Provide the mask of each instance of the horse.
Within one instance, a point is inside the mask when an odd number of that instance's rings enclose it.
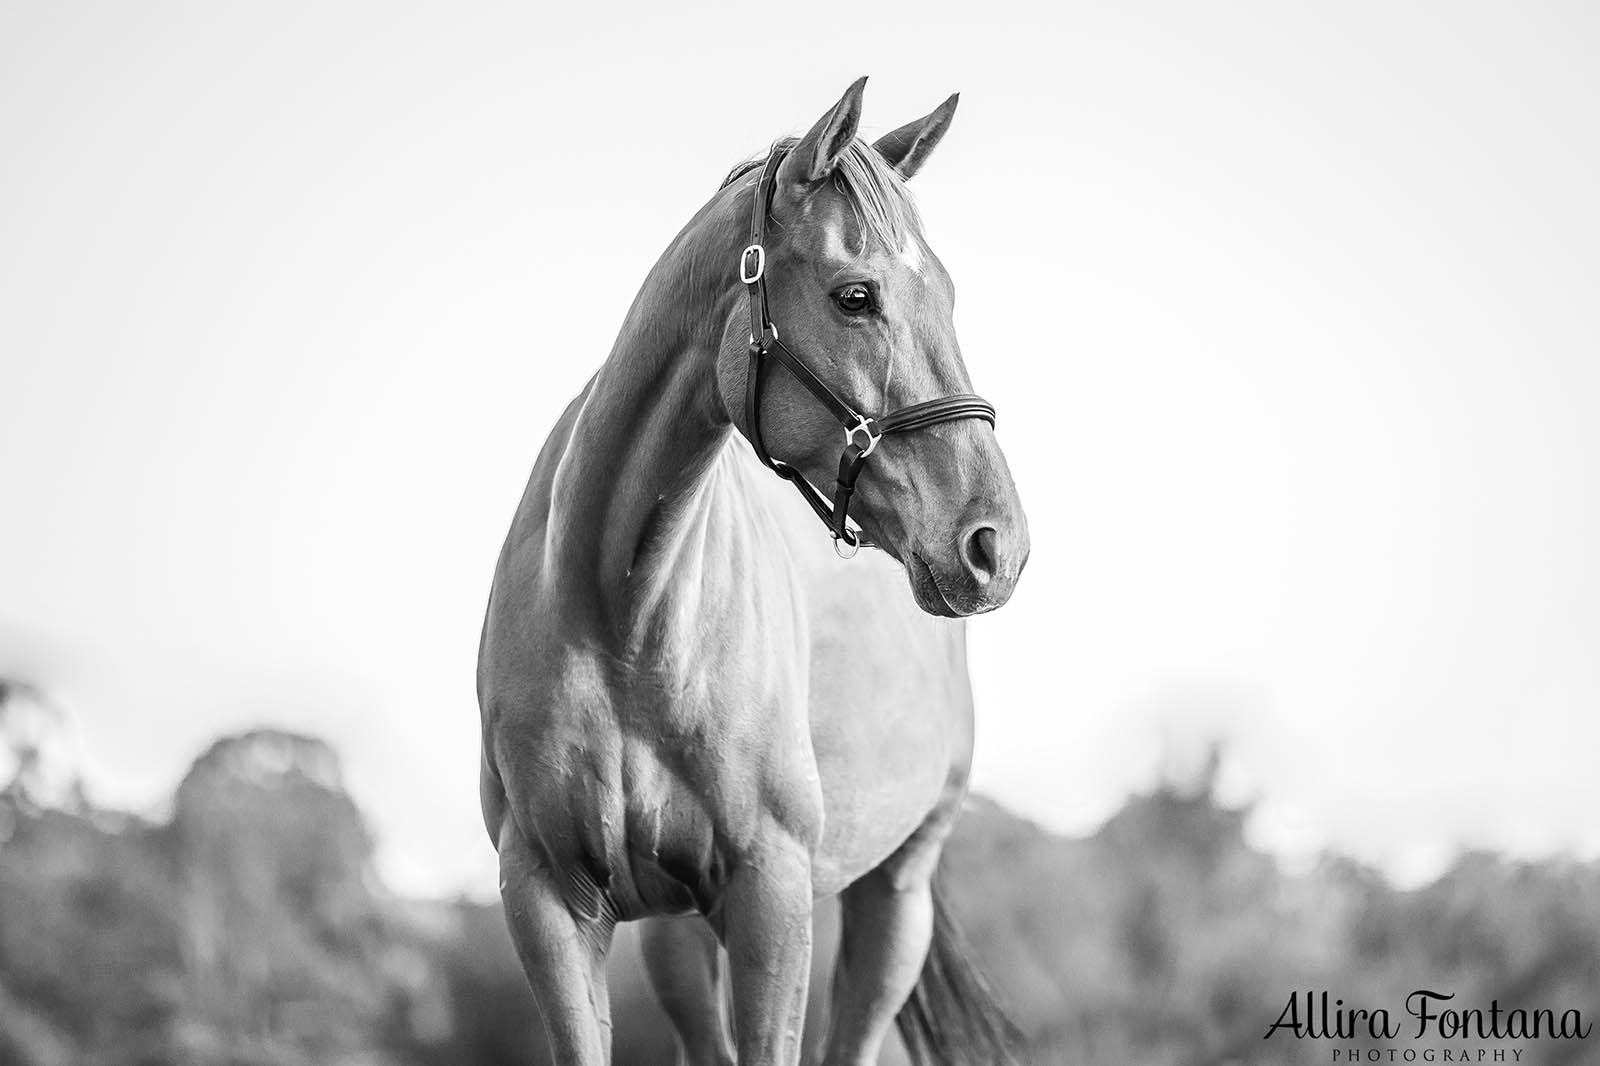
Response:
[[[961,948],[933,875],[968,786],[974,723],[962,618],[1001,607],[1011,595],[1030,551],[1026,520],[986,402],[972,394],[952,321],[954,285],[928,243],[906,186],[946,134],[959,97],[870,144],[858,136],[864,77],[805,133],[736,168],[649,270],[604,363],[563,413],[539,454],[499,558],[482,631],[477,682],[482,724],[481,801],[511,936],[539,1007],[554,1061],[570,1066],[608,1063],[611,1028],[604,962],[617,922],[641,920],[644,966],[689,1064],[793,1066],[800,1060],[815,901],[838,895],[843,922],[824,1053],[827,1066],[873,1063],[893,1023],[919,1063],[1010,1062],[1005,1017]]]

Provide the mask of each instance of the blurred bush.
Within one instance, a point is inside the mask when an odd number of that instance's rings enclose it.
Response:
[[[0,743],[8,753],[0,773],[0,1062],[8,1066],[544,1066],[543,1034],[496,905],[395,899],[376,882],[367,825],[342,785],[335,752],[316,739],[266,729],[217,741],[188,771],[164,825],[97,809],[42,768],[37,692],[0,687]],[[1134,797],[1093,836],[1077,840],[1054,835],[975,797],[948,848],[944,879],[973,946],[1032,1040],[1036,1062],[1097,1066],[1329,1062],[1330,1043],[1261,1038],[1292,992],[1327,988],[1354,1005],[1398,1007],[1419,986],[1453,990],[1464,1003],[1572,1007],[1600,1017],[1600,867],[1572,862],[1513,863],[1488,854],[1466,855],[1441,879],[1417,891],[1397,892],[1372,870],[1334,856],[1309,875],[1293,878],[1245,842],[1246,811],[1224,807],[1207,776]],[[625,930],[613,955],[617,1063],[669,1062],[671,1042],[637,967],[636,943]],[[1522,1066],[1566,1066],[1583,1058],[1584,1041],[1523,1043]],[[817,1011],[836,925],[831,908],[820,908]],[[19,693],[31,700],[27,729],[14,729]]]

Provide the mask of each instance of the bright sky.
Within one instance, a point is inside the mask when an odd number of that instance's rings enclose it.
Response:
[[[1600,503],[1600,74],[1600,6],[1581,3],[942,4],[589,9],[582,5],[36,3],[0,7],[0,669],[34,678],[75,709],[97,797],[155,813],[191,758],[217,733],[270,721],[334,740],[382,839],[384,872],[403,890],[493,892],[492,857],[476,811],[475,648],[493,562],[528,469],[555,415],[603,357],[644,272],[734,161],[811,122],[865,72],[869,136],[964,93],[951,135],[915,184],[931,240],[960,287],[958,323],[977,388],[992,400],[1033,527],[1034,559],[1011,606],[972,626],[981,725],[977,785],[1052,827],[1081,832],[1215,735],[1229,738],[1226,793],[1259,800],[1256,839],[1291,858],[1338,846],[1410,880],[1431,873],[1461,844],[1600,855]]]

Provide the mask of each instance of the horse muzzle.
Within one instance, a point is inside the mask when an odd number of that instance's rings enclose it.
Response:
[[[993,610],[1007,603],[1027,562],[1031,545],[1025,523],[984,519],[964,527],[943,551],[913,550],[907,568],[915,600],[923,611],[941,617],[965,617]]]

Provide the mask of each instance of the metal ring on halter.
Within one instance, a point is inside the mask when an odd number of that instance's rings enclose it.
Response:
[[[858,432],[865,433],[867,437],[867,444],[861,453],[860,458],[864,459],[872,454],[882,437],[882,433],[875,433],[873,429],[874,421],[866,416],[859,416],[858,424],[845,428],[845,444],[847,448],[855,443],[854,438]]]
[[[747,285],[754,284],[763,278],[766,260],[764,247],[760,244],[751,244],[745,248],[740,257],[740,281]],[[752,253],[755,257],[755,262],[753,270],[747,269]]]
[[[767,328],[770,332],[773,339],[778,339],[779,334],[776,324],[768,323]],[[757,344],[758,338],[752,333],[750,336],[750,344]]]
[[[836,553],[841,559],[848,560],[854,558],[860,549],[860,542],[854,533],[846,528],[845,534],[834,537],[833,544]]]

